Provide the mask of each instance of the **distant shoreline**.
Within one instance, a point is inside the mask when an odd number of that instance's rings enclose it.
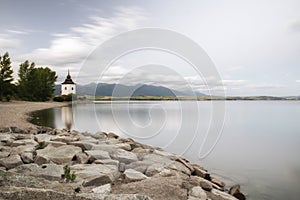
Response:
[[[95,96],[97,97],[89,96],[85,96],[83,97],[78,97],[78,100],[81,101],[87,100],[94,101],[129,101],[127,100],[136,101],[220,101],[224,100],[229,101],[299,101],[300,97],[283,97],[263,96],[257,96],[235,97],[229,96],[225,97],[211,96],[188,97],[184,97],[162,96],[144,96],[126,97],[122,97],[100,96]]]
[[[28,121],[30,117],[29,114],[34,111],[63,106],[70,104],[70,102],[40,102],[18,101],[12,101],[10,102],[0,102],[0,127],[11,127],[13,126],[21,128],[21,129],[36,128],[37,126],[33,124]]]

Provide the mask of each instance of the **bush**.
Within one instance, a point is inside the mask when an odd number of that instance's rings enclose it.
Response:
[[[63,169],[64,169],[64,178],[65,178],[67,183],[70,182],[74,182],[76,178],[76,176],[75,172],[72,172],[72,174],[70,173],[71,171],[69,166],[67,165],[65,165]]]
[[[63,102],[64,100],[64,98],[60,96],[55,96],[53,99],[53,101],[59,102]]]

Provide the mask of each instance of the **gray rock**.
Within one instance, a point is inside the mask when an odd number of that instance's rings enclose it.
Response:
[[[118,148],[128,151],[131,151],[132,149],[130,144],[126,143],[119,143],[115,144]]]
[[[107,137],[106,133],[102,132],[97,132],[93,134],[90,134],[90,136],[98,140],[106,139]]]
[[[47,163],[51,161],[57,164],[65,164],[70,163],[77,153],[78,153],[82,152],[81,148],[73,146],[74,145],[66,145],[58,147],[55,147],[51,145],[48,145],[46,148],[39,150],[36,151],[37,153],[35,160],[35,163],[40,164],[38,165]]]
[[[34,136],[34,140],[39,143],[47,143],[52,139],[50,138],[54,137],[48,134],[39,134]]]
[[[125,177],[125,181],[130,182],[136,181],[140,181],[148,178],[148,177],[144,175],[144,174],[133,169],[127,169],[127,171],[126,169],[124,173]]]
[[[183,182],[182,179],[174,177],[151,177],[137,182],[132,182],[125,184],[119,185],[115,187],[113,187],[113,193],[118,194],[125,194],[129,192],[133,194],[142,194],[154,199],[172,200],[177,199],[183,199],[181,200],[187,199],[187,190],[181,187]]]
[[[118,168],[119,172],[124,172],[126,169],[126,167],[125,163],[120,162]]]
[[[129,169],[133,169],[140,172],[145,174],[148,167],[152,165],[153,163],[149,161],[135,161],[137,162],[133,162],[125,166],[127,167],[124,168]]]
[[[20,154],[24,152],[31,152],[31,153],[35,151],[36,147],[36,145],[30,144],[26,145],[22,145],[15,147],[11,148],[11,152],[17,152],[15,153]]]
[[[176,171],[178,171],[188,175],[191,175],[191,173],[190,169],[180,162],[174,161],[170,163],[167,167],[167,168],[172,169]]]
[[[198,176],[207,180],[211,180],[210,174],[204,169],[198,165],[196,164],[192,164],[193,168],[194,168],[193,175],[194,175]]]
[[[34,162],[33,157],[33,153],[29,152],[23,152],[25,153],[21,153],[21,155],[20,155],[23,162],[25,164],[33,163]]]
[[[107,134],[107,138],[115,138],[116,139],[120,137],[114,133],[111,132]]]
[[[155,164],[150,165],[147,169],[145,173],[147,176],[151,176],[150,177],[155,175],[161,172],[165,169],[164,166],[165,168],[164,164],[159,163],[155,163]]]
[[[57,141],[67,143],[78,141],[79,141],[79,137],[64,136],[59,135],[59,136],[52,137],[51,140],[52,141]]]
[[[66,143],[58,141],[49,141],[48,143],[47,141],[46,147],[48,145],[52,145],[54,147],[58,147],[66,145]]]
[[[136,194],[121,194],[117,195],[113,194],[111,195],[109,195],[104,198],[106,200],[151,200],[153,199],[148,196]]]
[[[25,130],[21,129],[17,127],[10,127],[10,132],[13,133],[18,133],[25,134],[28,132]]]
[[[10,154],[9,157],[4,158],[0,159],[0,166],[2,166],[6,168],[7,169],[11,169],[23,164],[23,163],[19,155],[17,154]]]
[[[237,185],[232,186],[229,191],[229,194],[235,197],[240,200],[244,200],[246,199],[245,195],[240,192],[240,186],[239,184],[235,184]]]
[[[96,160],[106,159],[110,159],[109,153],[105,151],[101,150],[88,150],[90,151],[85,151],[85,152],[88,156],[89,157],[89,161],[92,162]]]
[[[109,194],[111,191],[111,184],[106,184],[101,186],[100,186],[92,189],[92,192],[98,194],[103,194],[101,195],[105,194]]]
[[[212,189],[211,192],[207,193],[208,197],[212,199],[225,200],[236,200],[238,199],[233,196],[231,196],[231,195],[216,189]]]
[[[195,187],[193,187],[190,192],[190,196],[197,197],[198,199],[205,200],[207,199],[207,195],[206,193],[201,187],[197,186]]]
[[[100,144],[96,144],[98,145],[93,145],[92,149],[90,150],[100,150],[107,151],[110,155],[114,153],[115,153],[115,152],[117,149],[116,145]]]
[[[200,180],[200,184],[201,188],[205,190],[206,191],[211,191],[213,188],[212,184],[208,181],[203,181],[205,180],[201,181]]]
[[[21,145],[30,145],[37,146],[38,144],[37,142],[31,139],[24,139],[20,140],[16,140],[12,142],[11,146],[13,147],[17,147]]]
[[[30,164],[26,164],[22,165],[10,170],[11,172],[20,173],[27,175],[44,178],[48,180],[61,180],[61,175],[64,173],[62,165],[48,164],[44,164],[40,166],[34,163]]]
[[[70,166],[70,167],[72,171],[75,171],[78,178],[80,180],[83,182],[83,186],[100,186],[115,181],[120,175],[118,168],[111,165],[107,166],[106,165],[86,164],[78,164]]]
[[[12,134],[0,134],[0,142],[7,143],[12,143],[13,139],[12,141]]]
[[[85,153],[81,152],[80,152],[76,154],[76,161],[80,164],[87,164],[89,160],[89,158]]]
[[[112,165],[116,166],[117,168],[119,165],[119,161],[118,160],[108,159],[103,159],[101,160],[96,160],[92,163],[97,164]]]
[[[10,154],[10,152],[6,151],[0,151],[0,159],[3,158],[5,158],[9,156]]]
[[[79,147],[84,151],[87,150],[91,150],[94,144],[94,143],[87,141],[77,141],[75,142],[70,142],[67,144],[73,145]]]
[[[122,163],[128,164],[132,162],[138,161],[138,159],[136,155],[137,154],[132,153],[122,149],[118,149],[113,153],[111,154],[112,158],[119,161],[120,162],[124,162]]]
[[[226,184],[222,181],[219,180],[215,178],[211,178],[211,182],[222,188],[224,188]]]

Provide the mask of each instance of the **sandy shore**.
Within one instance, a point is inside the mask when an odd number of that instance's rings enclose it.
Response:
[[[68,104],[70,103],[62,102],[38,102],[16,101],[12,101],[10,102],[0,102],[0,127],[4,127],[15,126],[24,129],[30,128],[34,128],[35,126],[27,121],[29,117],[28,114],[31,112],[44,109],[55,107],[63,106]]]

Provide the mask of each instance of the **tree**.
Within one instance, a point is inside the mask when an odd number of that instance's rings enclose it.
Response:
[[[33,76],[33,71],[36,63],[32,62],[31,65],[27,59],[25,62],[20,64],[20,67],[18,73],[19,78],[18,85],[18,94],[21,99],[26,100],[33,100],[33,95],[32,91],[33,87],[33,80],[32,82]]]
[[[13,87],[12,80],[13,82],[13,72],[10,59],[9,54],[7,51],[3,56],[2,58],[0,55],[0,99],[1,101],[4,96],[9,100],[9,95],[13,94],[12,93]]]
[[[20,64],[20,67],[18,75],[19,75],[19,86],[18,84],[19,92],[19,96],[21,99],[33,101],[46,101],[52,98],[54,90],[54,84],[57,78],[56,73],[57,72],[51,71],[48,67],[44,68],[40,67],[39,68],[35,68],[35,64],[33,63],[30,64],[27,60],[24,63]]]

